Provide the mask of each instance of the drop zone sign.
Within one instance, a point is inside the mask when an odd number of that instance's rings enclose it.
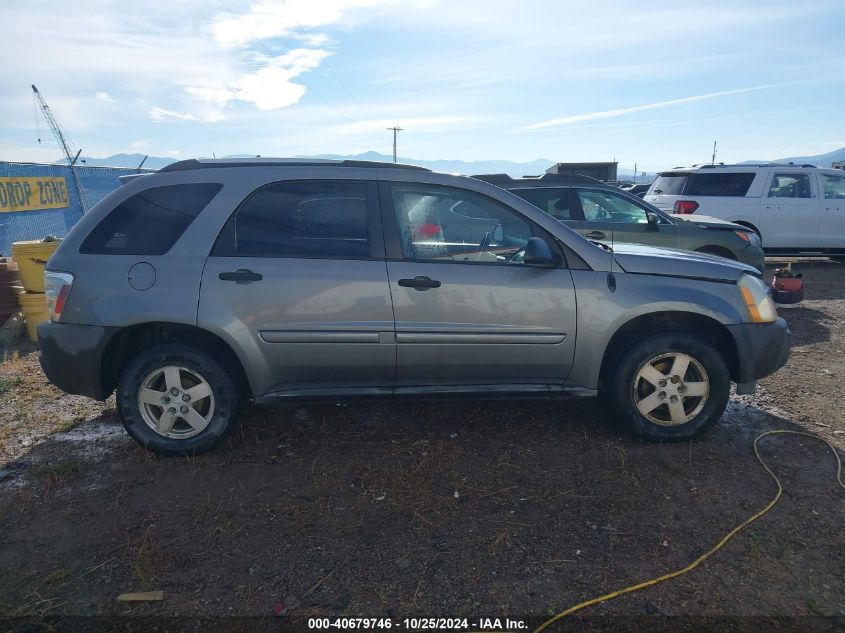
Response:
[[[70,205],[66,181],[65,177],[0,177],[0,212],[11,212],[62,208],[66,208]]]

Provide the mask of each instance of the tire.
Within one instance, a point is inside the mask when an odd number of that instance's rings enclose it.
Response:
[[[727,405],[730,389],[729,370],[722,356],[710,342],[685,332],[669,332],[650,336],[633,344],[621,357],[616,364],[609,390],[612,409],[634,434],[649,441],[664,442],[685,441],[706,433],[721,417]],[[685,373],[676,383],[672,381],[672,368],[680,369],[683,365],[674,365],[676,360],[684,361],[684,355],[689,359]],[[682,409],[678,410],[677,403],[681,403]]]
[[[133,359],[124,370],[117,387],[117,407],[126,430],[140,444],[152,452],[167,456],[195,455],[209,451],[226,439],[236,422],[240,403],[234,378],[221,361],[204,351],[182,344],[162,344],[146,350]],[[171,407],[176,410],[176,414],[170,413]],[[175,387],[179,393],[169,391]]]

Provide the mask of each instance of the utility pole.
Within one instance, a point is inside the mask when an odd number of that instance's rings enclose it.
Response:
[[[638,166],[637,162],[635,162],[634,167],[634,181],[636,184],[637,180]]]
[[[402,128],[394,126],[395,127],[387,128],[386,129],[393,132],[393,162],[396,163],[397,161],[397,133],[403,130]]]
[[[714,141],[713,148],[713,152],[711,160],[711,165],[715,165],[715,160],[717,153],[717,143],[718,142]]]

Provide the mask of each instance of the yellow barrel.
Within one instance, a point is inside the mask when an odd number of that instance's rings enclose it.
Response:
[[[12,255],[18,265],[21,279],[26,292],[44,293],[44,278],[45,266],[50,256],[58,247],[60,239],[49,237],[41,240],[13,242],[12,247]]]
[[[47,321],[50,318],[47,304],[46,295],[42,293],[24,292],[17,297],[25,318],[28,334],[31,341],[37,342],[37,333],[36,326],[40,323]]]

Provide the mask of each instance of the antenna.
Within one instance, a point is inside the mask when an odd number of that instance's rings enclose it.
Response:
[[[715,165],[715,160],[717,153],[717,143],[718,142],[714,141],[713,146],[713,151],[711,161],[711,165]]]

